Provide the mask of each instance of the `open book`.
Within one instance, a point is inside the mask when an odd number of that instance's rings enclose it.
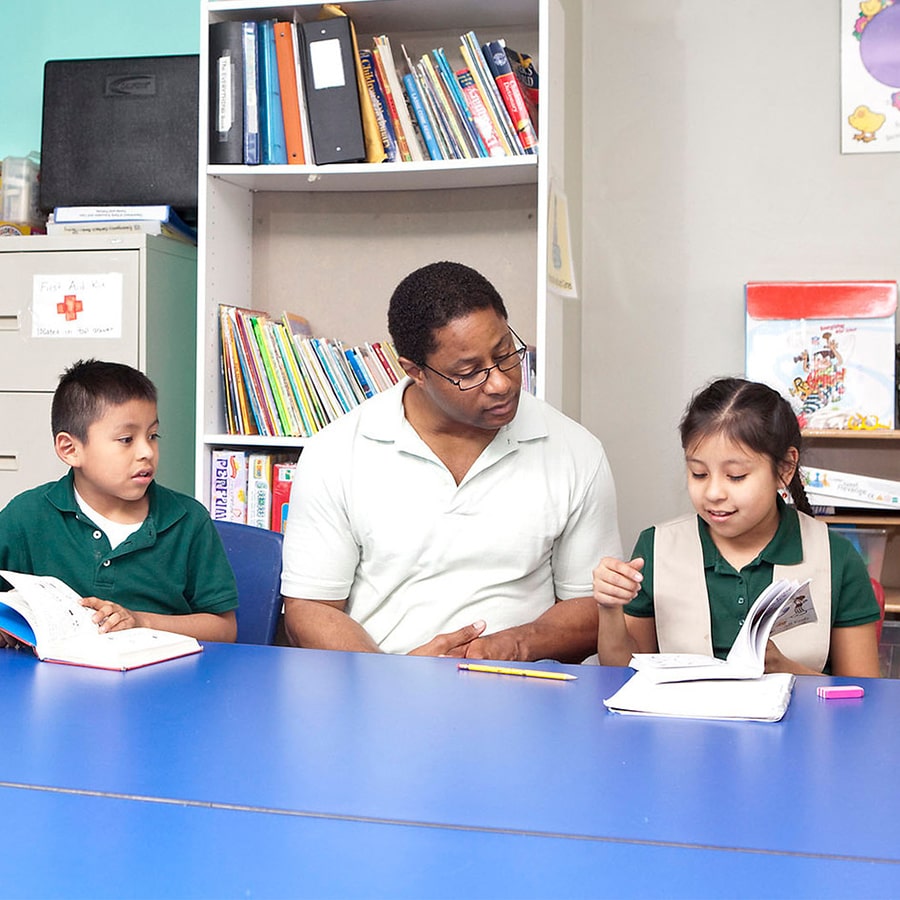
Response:
[[[610,710],[625,713],[680,716],[700,718],[778,720],[783,716],[789,702],[795,676],[783,673],[764,675],[766,645],[770,637],[817,619],[807,582],[779,580],[770,585],[753,604],[725,660],[700,654],[658,653],[632,655],[631,666],[637,671],[617,693],[603,702]]]
[[[203,649],[194,637],[146,628],[136,628],[101,634],[92,619],[95,610],[81,606],[81,598],[63,582],[53,576],[39,576],[0,570],[0,575],[14,586],[14,590],[0,594],[0,630],[31,647],[40,660],[105,669],[126,670],[199,652]]]

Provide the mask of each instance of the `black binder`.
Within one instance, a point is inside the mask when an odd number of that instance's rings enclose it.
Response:
[[[209,162],[213,164],[243,164],[243,24],[240,20],[215,22],[209,26]]]
[[[196,212],[198,191],[198,120],[199,56],[195,55],[47,61],[44,70],[40,189],[41,205],[44,210],[70,205],[170,205],[189,217]]]
[[[354,59],[350,20],[343,15],[300,25],[303,84],[306,100],[307,114],[316,164],[364,161],[366,156]]]

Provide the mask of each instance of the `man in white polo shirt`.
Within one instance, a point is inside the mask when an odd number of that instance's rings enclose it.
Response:
[[[554,659],[577,663],[596,651],[597,611],[592,594],[592,569],[599,558],[621,554],[613,479],[601,443],[583,427],[521,389],[521,362],[526,348],[508,324],[504,302],[490,282],[472,268],[443,261],[416,270],[397,286],[389,306],[389,329],[407,378],[348,413],[313,438],[302,452],[295,477],[285,539],[282,582],[287,636],[298,647],[515,660]]]

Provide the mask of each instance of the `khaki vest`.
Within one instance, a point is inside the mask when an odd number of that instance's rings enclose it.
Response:
[[[711,621],[702,550],[696,515],[689,515],[655,527],[653,583],[656,631],[660,652],[686,652],[712,655]],[[799,626],[773,639],[781,652],[787,657],[819,671],[823,670],[828,657],[831,627],[831,560],[827,525],[798,512],[804,560],[795,566],[774,566],[773,581],[784,578],[800,581],[809,578],[811,594],[818,621]]]

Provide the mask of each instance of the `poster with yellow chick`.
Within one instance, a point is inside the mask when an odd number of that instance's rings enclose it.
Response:
[[[843,153],[900,151],[900,0],[841,0],[841,62],[842,84],[841,121],[841,149]]]

